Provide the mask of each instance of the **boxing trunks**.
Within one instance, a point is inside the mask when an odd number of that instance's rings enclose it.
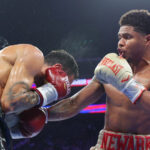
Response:
[[[101,130],[99,134],[98,139],[96,146],[93,147],[89,150],[150,150],[150,135],[140,135],[128,134],[116,132],[109,131],[103,130]]]
[[[12,150],[12,145],[10,133],[8,128],[4,120],[4,113],[3,113],[0,105],[0,150]]]

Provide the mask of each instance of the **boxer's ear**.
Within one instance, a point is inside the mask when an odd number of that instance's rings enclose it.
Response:
[[[55,67],[59,69],[62,69],[62,65],[58,63],[52,66]]]

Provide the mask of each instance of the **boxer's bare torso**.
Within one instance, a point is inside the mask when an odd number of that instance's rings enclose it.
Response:
[[[108,130],[119,132],[127,133],[140,134],[150,134],[150,103],[149,103],[147,98],[147,100],[140,100],[139,98],[136,104],[132,104],[128,98],[123,94],[110,85],[106,84],[104,86],[107,97],[107,106],[108,110],[105,117],[105,128]],[[134,74],[134,78],[141,83],[148,89],[150,88],[150,64],[149,41],[145,39],[144,35],[137,32],[136,32],[132,26],[122,26],[119,31],[118,33],[119,39],[118,44],[118,48],[121,55],[128,60],[130,60],[131,66]]]
[[[110,85],[104,85],[106,94],[107,94],[107,111],[105,115],[105,123],[104,128],[107,130],[125,133],[142,134],[150,134],[150,109],[146,108],[144,104],[144,107],[138,100],[136,104],[132,104],[130,100],[122,93],[120,92]]]

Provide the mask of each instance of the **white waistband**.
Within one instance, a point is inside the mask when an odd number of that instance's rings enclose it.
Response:
[[[101,130],[99,135],[96,147],[101,150],[150,150],[150,135],[138,135],[127,133],[122,133],[109,131],[105,130]]]

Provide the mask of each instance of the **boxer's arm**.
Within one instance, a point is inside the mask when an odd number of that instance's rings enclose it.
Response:
[[[79,113],[81,110],[90,104],[91,104],[95,102],[102,96],[104,92],[104,88],[103,88],[102,84],[101,84],[97,81],[96,80],[92,80],[91,83],[82,89],[77,93],[73,95],[74,96],[68,98],[61,101],[49,108],[48,109],[48,121],[53,121],[64,120],[72,117]]]
[[[146,90],[145,86],[136,80],[134,79],[132,70],[126,59],[123,58],[114,53],[110,53],[106,55],[105,56],[97,66],[94,72],[97,80],[98,80],[102,83],[109,84],[111,84],[116,88],[127,96],[131,102],[135,104],[136,102],[140,97],[142,93]]]
[[[38,99],[38,98],[34,92],[30,91],[30,88],[33,82],[34,78],[35,75],[40,71],[42,66],[44,62],[44,58],[42,52],[35,47],[31,45],[19,45],[19,46],[15,48],[19,50],[17,51],[16,49],[16,59],[10,73],[1,98],[1,102],[3,111],[8,112],[19,112],[32,107],[37,103]],[[34,59],[34,64],[33,62]]]

